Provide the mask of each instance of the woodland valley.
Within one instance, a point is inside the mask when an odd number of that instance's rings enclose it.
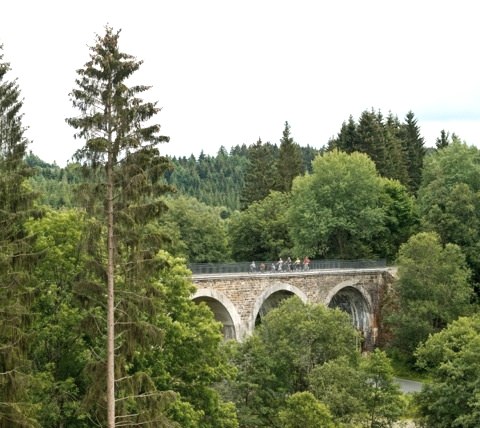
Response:
[[[67,119],[73,134],[86,142],[65,167],[46,163],[28,149],[22,114],[22,98],[18,81],[6,79],[11,65],[0,55],[0,427],[140,427],[223,428],[392,427],[407,421],[423,428],[480,427],[480,312],[480,150],[456,135],[441,131],[434,147],[426,148],[415,114],[408,111],[403,119],[371,109],[346,119],[336,135],[320,149],[297,144],[288,121],[279,133],[279,143],[258,141],[219,150],[215,156],[163,157],[162,148],[169,138],[160,134],[156,105],[141,100],[148,86],[128,86],[128,79],[142,63],[119,49],[119,33],[107,27],[90,49],[89,61],[79,71],[70,98],[79,115]],[[290,298],[268,313],[252,335],[241,342],[225,341],[209,307],[193,303],[189,264],[305,257],[313,259],[383,259],[398,268],[398,277],[383,301],[382,340],[377,349],[363,355],[358,348],[359,336],[346,313]],[[419,378],[425,385],[419,394],[402,394],[394,377]]]

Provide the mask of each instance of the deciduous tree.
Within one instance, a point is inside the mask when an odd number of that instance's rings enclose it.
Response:
[[[308,391],[298,392],[287,398],[284,409],[279,412],[280,427],[285,428],[334,428],[335,424],[327,406],[318,400]]]
[[[399,388],[393,377],[393,370],[387,355],[378,349],[369,354],[355,359],[349,359],[342,357],[329,361],[313,370],[310,376],[310,389],[318,399],[328,406],[335,420],[341,426],[390,427],[402,414],[404,407]]]
[[[173,233],[179,238],[175,240],[176,250],[175,254],[182,255],[191,263],[222,262],[230,261],[230,254],[226,229],[226,221],[221,218],[222,208],[209,206],[192,197],[180,196],[177,198],[172,198],[167,201],[169,209],[164,218],[165,225],[168,229],[166,233]]]
[[[459,245],[466,256],[469,265],[473,272],[473,281],[480,285],[480,151],[475,147],[456,141],[425,158],[422,185],[418,194],[418,204],[424,230],[437,232],[443,243],[453,243]]]
[[[385,222],[385,210],[380,206],[382,191],[382,180],[378,175],[374,164],[365,154],[355,153],[349,154],[335,150],[317,157],[314,161],[312,174],[295,178],[293,187],[288,219],[290,234],[295,247],[295,253],[318,257],[358,258],[371,256],[373,252],[372,240],[382,232]]]
[[[480,353],[480,318],[478,314],[472,317],[462,317],[454,321],[445,329],[429,337],[427,341],[417,349],[416,354],[418,359],[417,363],[421,368],[426,369],[431,377],[432,381],[425,384],[422,391],[417,398],[422,421],[426,427],[445,428],[455,427],[472,428],[480,426],[480,387],[479,383],[480,373],[480,361],[478,357]]]
[[[429,335],[440,331],[459,316],[468,314],[471,309],[470,302],[472,294],[472,288],[469,282],[470,278],[470,272],[465,261],[465,257],[458,246],[454,244],[443,245],[436,233],[420,233],[411,237],[400,249],[397,261],[398,271],[398,279],[394,285],[395,301],[388,323],[393,331],[393,339],[392,344],[411,364],[414,350],[421,343],[427,339]]]
[[[234,259],[243,261],[260,260],[260,261],[277,260],[279,256],[291,254],[290,252],[292,245],[289,238],[287,213],[290,199],[289,194],[278,192],[272,192],[267,197],[260,201],[252,203],[247,209],[241,212],[237,212],[229,219],[228,228],[228,232],[232,254]]]
[[[356,342],[358,338],[347,314],[337,309],[333,310],[320,305],[303,304],[298,298],[294,297],[282,302],[277,308],[272,310],[264,317],[252,336],[240,344],[235,359],[239,374],[233,385],[233,395],[239,411],[239,417],[242,426],[268,427],[277,426],[278,411],[284,406],[287,397],[297,392],[307,391],[309,384],[309,377],[314,368],[343,355],[350,360],[357,358]]]

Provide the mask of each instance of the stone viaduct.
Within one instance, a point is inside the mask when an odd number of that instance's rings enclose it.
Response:
[[[239,340],[250,334],[266,313],[279,304],[281,300],[294,295],[298,296],[303,302],[314,303],[321,303],[333,308],[337,307],[349,314],[355,327],[363,333],[366,347],[374,345],[377,338],[382,297],[393,280],[395,272],[393,268],[380,267],[376,268],[352,269],[323,269],[295,272],[196,274],[191,277],[197,289],[192,298],[197,303],[204,302],[210,307],[216,319],[222,323],[225,338]]]

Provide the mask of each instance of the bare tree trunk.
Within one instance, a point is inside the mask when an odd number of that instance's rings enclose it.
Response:
[[[108,428],[115,428],[115,391],[114,338],[115,333],[114,316],[114,250],[113,195],[113,176],[111,155],[109,152],[109,157],[107,165],[107,197],[108,237],[107,245],[108,255],[107,278],[107,418]]]

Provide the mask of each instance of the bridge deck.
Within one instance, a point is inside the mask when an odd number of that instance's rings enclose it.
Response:
[[[306,273],[310,271],[348,269],[370,269],[386,268],[386,259],[380,259],[336,260],[321,259],[320,260],[310,260],[307,270],[302,263],[300,266],[293,263],[282,262],[279,269],[279,262],[271,261],[261,261],[255,262],[255,266],[252,270],[251,262],[219,263],[193,263],[188,266],[193,275],[202,274],[237,274],[241,273],[262,274],[293,273]]]
[[[259,278],[270,277],[300,277],[324,275],[338,275],[381,272],[388,272],[393,270],[395,268],[383,266],[385,267],[355,268],[315,269],[292,271],[277,271],[255,272],[228,272],[206,273],[192,273],[192,278],[195,280],[229,278],[250,278],[255,277]]]

